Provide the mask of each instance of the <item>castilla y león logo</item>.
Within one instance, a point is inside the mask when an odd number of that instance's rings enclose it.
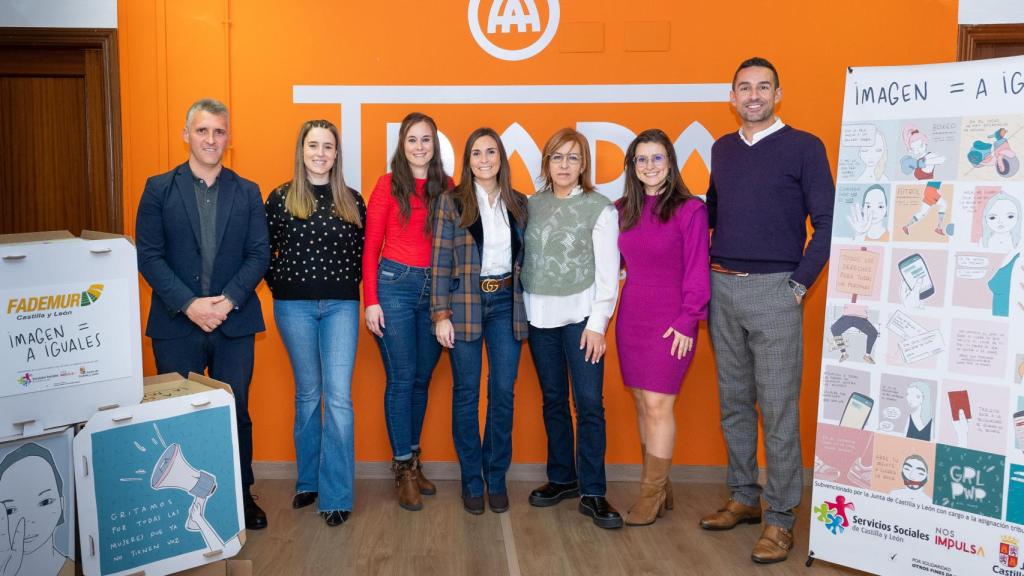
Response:
[[[515,61],[527,59],[541,52],[550,42],[556,33],[560,16],[559,0],[491,0],[482,4],[490,6],[485,15],[481,13],[481,0],[470,0],[468,7],[468,21],[471,33],[476,43],[490,55],[502,60]],[[546,4],[546,20],[538,4],[542,7]],[[485,18],[486,30],[481,25],[481,17]]]
[[[1002,536],[999,547],[999,561],[1000,565],[1010,568],[1016,568],[1019,564],[1019,540],[1011,536]]]
[[[842,495],[837,495],[834,501],[824,500],[822,504],[813,508],[814,517],[819,522],[823,523],[828,530],[834,535],[842,534],[850,524],[847,514],[847,509],[855,510],[853,502],[849,501]]]
[[[33,312],[89,306],[97,301],[103,293],[104,284],[91,284],[85,291],[42,295],[8,299],[6,314]]]

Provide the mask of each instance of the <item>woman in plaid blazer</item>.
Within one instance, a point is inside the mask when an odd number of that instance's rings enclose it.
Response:
[[[478,128],[468,137],[464,153],[459,187],[442,195],[435,213],[432,261],[431,317],[438,342],[449,349],[453,375],[453,437],[461,468],[463,508],[473,514],[483,514],[485,485],[491,511],[499,513],[509,509],[505,478],[511,460],[514,386],[523,341],[528,332],[519,276],[522,260],[523,233],[526,217],[526,197],[511,188],[509,163],[499,135],[490,128]],[[487,417],[482,443],[480,436],[478,411],[484,342],[489,360]]]

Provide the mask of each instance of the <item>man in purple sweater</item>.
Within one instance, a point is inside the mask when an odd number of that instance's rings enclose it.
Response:
[[[709,325],[717,365],[722,426],[728,448],[728,482],[731,495],[724,507],[700,520],[702,529],[727,530],[741,523],[757,524],[762,521],[761,492],[768,506],[764,514],[766,525],[752,552],[751,560],[763,564],[785,560],[793,543],[794,508],[800,503],[803,484],[798,410],[802,368],[802,300],[829,257],[834,195],[834,185],[824,146],[817,137],[785,125],[773,112],[782,95],[777,71],[766,59],[752,58],[741,63],[734,76],[730,99],[741,120],[741,129],[718,139],[712,149],[712,168],[707,200],[709,223],[713,231],[710,254],[712,267]],[[757,450],[758,416],[755,406],[761,407],[769,479],[764,489],[758,482]],[[806,242],[808,215],[815,230],[810,242]]]

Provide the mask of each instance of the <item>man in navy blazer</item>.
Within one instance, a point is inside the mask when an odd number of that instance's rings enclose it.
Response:
[[[248,411],[248,392],[253,370],[255,333],[265,329],[260,302],[254,291],[267,270],[269,259],[268,235],[262,199],[258,186],[222,166],[222,157],[229,140],[229,110],[217,100],[205,99],[195,102],[187,112],[183,136],[189,147],[189,160],[169,172],[148,178],[139,206],[136,224],[136,236],[139,270],[153,290],[146,333],[152,340],[158,373],[204,373],[231,386],[235,400],[246,528],[259,529],[267,527],[266,515],[255,502],[249,489],[254,482],[252,467],[252,424]]]

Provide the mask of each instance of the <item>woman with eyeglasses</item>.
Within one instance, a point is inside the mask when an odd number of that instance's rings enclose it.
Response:
[[[604,463],[606,436],[602,394],[606,345],[604,334],[617,301],[619,260],[617,213],[609,200],[596,191],[590,177],[590,153],[587,139],[577,131],[566,127],[553,134],[544,147],[542,170],[543,187],[529,199],[522,282],[529,329],[529,345],[542,391],[544,424],[547,434],[547,483],[532,492],[528,501],[535,506],[551,506],[565,499],[581,496],[578,509],[602,528],[621,528],[622,516],[607,502]],[[575,439],[569,405],[570,384],[577,414]]]
[[[399,138],[391,162],[391,171],[378,179],[368,203],[363,266],[365,321],[367,328],[376,336],[386,373],[385,416],[393,457],[392,465],[400,508],[413,511],[422,510],[422,495],[436,494],[436,488],[423,474],[420,462],[420,439],[428,397],[428,387],[441,350],[433,334],[430,316],[432,237],[430,215],[442,193],[451,187],[451,179],[445,174],[438,145],[436,124],[430,116],[413,112],[404,118],[399,129]]]
[[[662,130],[653,129],[642,132],[630,145],[625,155],[625,186],[622,198],[616,203],[619,213],[619,247],[627,274],[616,329],[616,340],[624,384],[633,392],[643,456],[641,496],[627,514],[626,525],[648,525],[673,505],[670,479],[675,433],[674,406],[683,380],[693,359],[699,321],[707,318],[707,306],[710,296],[708,218],[705,204],[690,193],[683,181],[671,141]]]
[[[454,442],[461,469],[463,509],[472,514],[483,514],[485,483],[489,508],[497,514],[509,509],[505,477],[511,461],[514,390],[523,339],[528,335],[520,278],[523,228],[526,220],[526,196],[512,189],[508,157],[498,134],[490,128],[478,128],[466,140],[460,184],[453,191],[442,195],[435,216],[432,267],[431,313],[438,342],[449,350],[453,376],[452,423]],[[483,344],[488,348],[487,413],[483,442],[480,437],[479,404]]]

